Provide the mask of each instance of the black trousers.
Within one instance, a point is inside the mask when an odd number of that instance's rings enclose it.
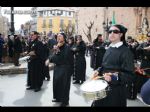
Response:
[[[44,80],[45,78],[50,79],[49,68],[49,67],[44,65],[43,70]]]
[[[17,66],[19,65],[19,61],[20,53],[19,52],[15,52],[14,55],[14,65]]]

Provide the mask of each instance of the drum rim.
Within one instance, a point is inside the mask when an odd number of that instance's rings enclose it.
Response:
[[[89,80],[85,82],[80,86],[80,90],[83,92],[90,92],[88,93],[99,92],[104,90],[109,86],[107,82],[107,81],[100,79],[96,80]],[[103,81],[106,85],[107,86],[103,88],[103,89],[95,91],[86,91],[82,89],[85,84],[91,82],[92,81]]]

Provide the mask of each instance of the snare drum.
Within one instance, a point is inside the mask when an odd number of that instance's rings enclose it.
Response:
[[[29,56],[24,56],[26,57],[19,58],[19,62],[22,63],[28,62],[26,61],[31,57]]]
[[[86,82],[82,84],[80,88],[85,99],[92,100],[96,100],[105,98],[107,96],[107,92],[106,88],[108,87],[108,83],[104,80],[99,80],[101,79],[97,80],[92,80],[86,81]]]

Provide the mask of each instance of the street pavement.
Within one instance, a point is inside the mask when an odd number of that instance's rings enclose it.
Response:
[[[53,90],[52,86],[53,86],[52,82],[53,74],[53,70],[51,70],[50,73],[51,78],[50,81],[44,81],[42,88],[42,90],[38,92],[35,92],[31,90],[26,90],[26,86],[27,74],[17,74],[9,75],[11,74],[1,76],[0,74],[0,106],[6,106],[13,107],[17,106],[26,107],[34,106],[51,107],[56,107],[60,104],[52,102],[53,96]],[[72,107],[90,107],[92,102],[93,101],[86,100],[82,95],[80,89],[80,85],[76,85],[71,82],[70,97],[69,106]],[[127,106],[130,107],[149,107],[149,106],[145,104],[140,100],[140,96],[138,94],[138,98],[135,100],[128,100],[127,102]],[[87,81],[91,75],[93,72],[93,71],[90,67],[90,58],[88,57],[86,57],[87,68],[86,71],[86,75]],[[27,64],[24,64],[24,66],[27,66]]]

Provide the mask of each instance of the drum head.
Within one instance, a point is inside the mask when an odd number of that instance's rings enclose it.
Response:
[[[30,56],[26,56],[18,59],[20,60],[18,61],[27,61],[28,58],[29,60]]]
[[[89,80],[91,81],[87,81],[81,85],[80,89],[84,92],[94,92],[104,90],[108,85],[108,83],[106,81],[102,80]]]

